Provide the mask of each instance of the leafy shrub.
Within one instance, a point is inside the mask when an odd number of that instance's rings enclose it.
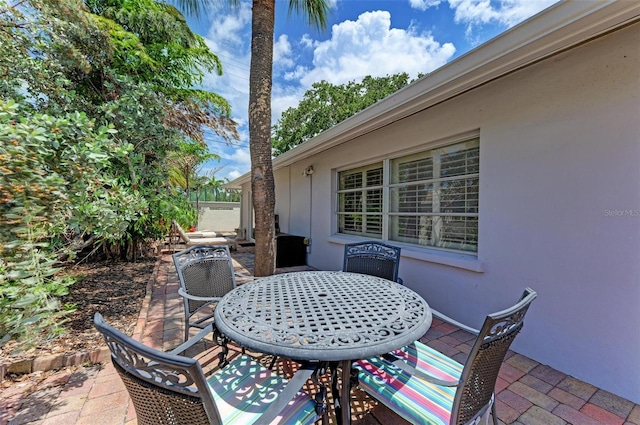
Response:
[[[81,229],[113,238],[122,237],[144,201],[131,192],[118,188],[109,172],[112,159],[127,154],[131,147],[116,146],[111,139],[112,130],[105,127],[94,129],[92,121],[81,113],[71,113],[57,118],[32,112],[28,104],[0,100],[0,258],[0,345],[13,338],[37,342],[36,335],[46,339],[59,333],[60,307],[56,297],[66,294],[72,281],[58,273],[58,257],[63,254],[51,246],[57,236],[71,228]]]

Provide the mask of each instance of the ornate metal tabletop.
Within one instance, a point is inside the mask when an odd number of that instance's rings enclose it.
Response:
[[[228,293],[219,303],[215,312],[215,323],[219,330],[227,337],[248,348],[258,351],[299,360],[337,361],[360,359],[392,351],[418,339],[428,330],[432,319],[431,311],[425,300],[413,291],[397,283],[373,276],[342,272],[311,271],[283,274],[262,278],[241,286]]]

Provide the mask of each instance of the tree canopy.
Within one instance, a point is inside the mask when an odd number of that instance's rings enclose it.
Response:
[[[322,81],[313,84],[311,89],[306,92],[297,107],[287,109],[272,129],[272,143],[274,155],[279,155],[312,138],[402,88],[411,82],[407,73],[401,73],[389,76],[381,77],[366,76],[361,82],[351,82],[341,85],[336,85]]]

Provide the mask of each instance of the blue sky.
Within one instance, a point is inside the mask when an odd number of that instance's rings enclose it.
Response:
[[[553,4],[555,0],[327,0],[331,7],[328,26],[325,31],[313,30],[298,16],[287,16],[289,0],[276,0],[272,106],[272,122],[276,123],[283,111],[290,107],[295,107],[314,82],[324,80],[337,85],[360,80],[367,75],[382,76],[406,72],[414,79],[419,73],[431,72]],[[249,138],[247,124],[249,85],[251,11],[250,0],[241,0],[238,8],[232,9],[222,1],[213,2],[207,13],[198,18],[188,17],[189,27],[204,37],[211,50],[219,56],[223,65],[223,76],[207,75],[202,88],[218,93],[231,103],[232,116],[239,124],[241,139],[231,146],[212,134],[207,137],[210,151],[221,156],[221,162],[208,162],[200,169],[200,175],[215,171],[216,178],[234,179],[250,170]]]

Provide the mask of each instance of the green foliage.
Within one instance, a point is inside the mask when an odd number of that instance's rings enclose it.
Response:
[[[73,283],[73,279],[58,276],[57,260],[47,248],[47,243],[40,240],[44,233],[34,221],[31,210],[21,216],[22,227],[15,227],[18,232],[26,234],[24,239],[14,246],[5,247],[3,257],[0,261],[0,346],[13,338],[22,340],[27,348],[61,333],[61,319],[69,308],[61,310],[57,297],[67,294],[69,285]]]
[[[312,89],[307,91],[297,107],[287,109],[273,128],[272,135],[272,144],[274,155],[279,155],[306,141],[395,92],[409,83],[408,73],[401,73],[395,75],[375,78],[370,76],[365,77],[360,83],[352,82],[342,85],[334,85],[324,81],[312,84]]]
[[[308,19],[308,24],[315,29],[322,30],[326,27],[328,18],[329,4],[327,0],[289,0],[289,9],[288,7],[289,14],[300,14],[304,16]]]
[[[218,57],[207,48],[203,38],[191,31],[182,15],[172,6],[152,0],[87,0],[87,4],[92,12],[100,16],[100,21],[104,23],[104,27],[113,38],[128,41],[115,44],[118,57],[114,61],[114,67],[124,66],[127,70],[134,64],[138,65],[134,74],[140,81],[153,82],[159,87],[171,91],[175,87],[192,87],[202,82],[203,74],[212,72],[221,73],[221,65]],[[135,58],[137,54],[142,54],[150,60],[131,63],[128,59]]]
[[[187,194],[193,185],[192,182],[198,178],[197,171],[198,166],[208,160],[220,160],[220,155],[209,153],[207,148],[193,141],[185,141],[178,144],[178,150],[170,153],[167,159],[170,167],[169,172],[170,182],[173,186],[183,188]]]
[[[89,15],[111,36],[113,53],[108,65],[115,72],[128,75],[134,82],[148,84],[156,91],[163,94],[166,111],[164,123],[183,132],[189,137],[203,144],[203,125],[227,139],[237,138],[236,123],[229,118],[230,107],[227,101],[217,94],[193,88],[201,83],[206,73],[222,74],[222,66],[218,57],[208,49],[203,38],[192,32],[181,13],[171,5],[153,0],[87,0],[86,4],[95,15]],[[116,84],[110,87],[109,92],[118,92],[120,87]]]
[[[0,101],[0,256],[3,260],[0,266],[0,332],[2,344],[13,337],[34,343],[39,340],[35,336],[50,337],[59,332],[59,304],[56,298],[67,293],[67,287],[73,282],[57,273],[58,253],[55,249],[57,237],[69,229],[79,229],[106,239],[115,239],[124,237],[128,222],[133,219],[144,200],[131,191],[118,187],[112,174],[111,159],[125,157],[132,147],[113,144],[112,129],[106,127],[94,128],[94,123],[81,113],[71,113],[57,117],[36,113],[29,106],[22,108],[16,101]]]
[[[171,202],[166,202],[166,207],[172,210],[170,214],[165,215],[170,216],[184,228],[187,228],[197,221],[197,212],[193,206],[193,205],[181,191],[175,195]]]
[[[96,129],[93,122],[84,114],[76,112],[56,117],[32,112],[30,108],[21,109],[17,102],[0,100],[0,163],[2,163],[0,177],[0,224],[0,243],[7,243],[14,238],[26,238],[26,233],[20,233],[13,225],[23,217],[25,211],[33,208],[32,215],[33,225],[38,225],[47,237],[51,237],[64,232],[69,227],[82,229],[86,232],[112,238],[122,237],[124,224],[136,214],[132,210],[140,208],[144,201],[135,195],[131,190],[119,187],[113,171],[113,161],[127,157],[133,148],[130,144],[118,145],[112,139],[114,129],[103,126]],[[125,208],[133,202],[133,209]]]
[[[33,343],[58,334],[61,315],[74,306],[60,306],[57,300],[71,283],[58,268],[62,259],[73,258],[74,252],[87,245],[134,259],[137,245],[166,236],[171,220],[192,224],[197,214],[183,194],[169,185],[167,157],[187,143],[202,147],[203,125],[226,137],[235,137],[235,123],[229,119],[229,105],[219,95],[193,89],[191,85],[201,82],[204,72],[221,72],[218,58],[207,49],[202,39],[190,31],[182,15],[172,6],[150,0],[122,0],[86,1],[91,9],[76,0],[15,0],[10,3],[0,1],[0,50],[12,53],[0,57],[0,341],[19,339]]]
[[[239,202],[241,198],[240,194],[234,190],[228,190],[224,188],[224,185],[229,182],[229,179],[216,179],[214,175],[210,177],[204,176],[200,176],[195,189],[189,191],[189,199],[193,202],[199,201],[206,202]]]

